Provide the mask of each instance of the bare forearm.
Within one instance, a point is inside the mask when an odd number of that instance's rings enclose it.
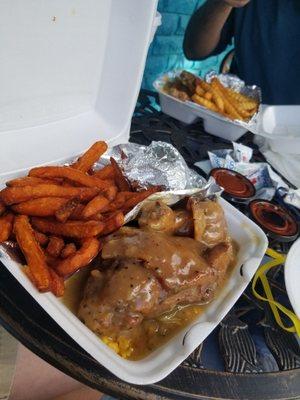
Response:
[[[227,3],[221,0],[209,0],[191,17],[186,31],[183,46],[185,55],[188,59],[195,60],[206,58],[216,47],[220,39],[221,32],[223,27],[231,12],[233,7]]]

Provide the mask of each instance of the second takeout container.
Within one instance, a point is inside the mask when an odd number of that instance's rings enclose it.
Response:
[[[215,136],[220,137],[229,141],[236,141],[249,130],[233,121],[227,120],[215,113],[191,101],[182,101],[168,94],[163,91],[163,85],[169,74],[154,81],[154,88],[158,91],[161,108],[164,113],[178,120],[187,124],[195,123],[198,118],[203,119],[203,124],[205,131]]]
[[[156,14],[157,0],[47,0],[40,2],[29,0],[23,2],[16,0],[2,0],[0,4],[0,45],[1,49],[0,78],[1,85],[0,98],[0,182],[4,184],[6,180],[23,174],[35,165],[64,163],[91,145],[94,141],[104,139],[111,145],[127,141],[130,122],[139,89],[148,47],[157,23]],[[0,252],[0,260],[45,311],[85,350],[110,371],[123,380],[137,384],[149,384],[161,380],[173,370],[203,341],[229,311],[245,289],[259,265],[267,246],[266,236],[253,222],[226,202],[220,199],[225,211],[231,234],[239,246],[238,258],[232,274],[217,298],[193,324],[183,330],[170,341],[142,361],[127,361],[118,356],[71,313],[62,302],[51,293],[40,294],[26,277],[20,264]]]

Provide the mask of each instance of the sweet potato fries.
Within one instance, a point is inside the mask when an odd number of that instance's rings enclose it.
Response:
[[[62,296],[64,292],[64,280],[80,269],[86,267],[100,252],[102,245],[102,238],[120,228],[124,223],[124,215],[140,202],[159,189],[155,187],[137,192],[133,191],[130,183],[124,175],[122,169],[112,157],[110,164],[99,170],[94,171],[93,166],[108,148],[105,142],[99,141],[94,144],[74,163],[70,166],[47,166],[30,169],[28,176],[17,178],[8,182],[5,189],[0,192],[0,243],[9,240],[16,240],[27,262],[27,266],[24,270],[26,274],[39,291],[44,292],[50,291],[57,296]]]

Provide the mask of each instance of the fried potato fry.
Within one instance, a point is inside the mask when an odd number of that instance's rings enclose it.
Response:
[[[152,194],[157,192],[160,190],[156,187],[152,187],[152,188],[135,193],[135,195],[125,201],[124,205],[122,206],[122,210],[124,213],[125,214],[126,213],[133,208],[139,203],[144,200]]]
[[[34,235],[37,241],[42,247],[46,246],[49,240],[49,238],[44,234],[40,232],[36,231],[34,231]]]
[[[58,197],[67,198],[78,197],[82,201],[87,201],[89,200],[99,193],[99,189],[90,187],[66,187],[55,185],[41,184],[43,185],[32,186],[16,187],[12,187],[3,189],[0,193],[0,198],[6,205],[10,205],[26,201],[33,199],[44,197]]]
[[[103,213],[107,213],[114,212],[121,209],[124,205],[126,201],[132,198],[136,198],[137,193],[141,193],[139,192],[129,192],[126,191],[122,192],[118,192],[116,197],[114,201],[109,204],[104,208],[103,208],[101,212]]]
[[[224,87],[216,78],[217,83],[219,87],[223,92],[223,93],[241,116],[242,116],[244,120],[249,120],[258,109],[259,104],[258,103],[258,102],[240,93],[236,92],[229,88]]]
[[[106,151],[108,147],[106,143],[103,141],[98,141],[91,146],[71,167],[79,170],[83,172],[87,172],[93,165]]]
[[[55,236],[51,236],[53,237],[50,237],[49,242],[46,249],[47,253],[51,256],[55,258],[57,258],[59,257],[62,250],[65,246],[64,240],[61,238]]]
[[[72,213],[69,218],[71,220],[81,220],[82,218],[82,212],[85,206],[84,204],[78,204],[77,206]]]
[[[218,109],[216,105],[212,102],[204,98],[199,96],[196,94],[195,93],[192,97],[192,100],[196,103],[211,110],[212,111],[218,112]]]
[[[115,213],[114,214],[104,221],[105,225],[105,227],[101,234],[101,236],[104,236],[116,231],[117,230],[124,224],[124,214],[120,211]]]
[[[74,243],[70,243],[66,244],[64,248],[63,248],[61,252],[60,257],[64,259],[65,258],[69,257],[76,253],[76,247]]]
[[[99,221],[85,221],[87,222],[79,221],[69,221],[62,223],[52,220],[47,220],[42,218],[34,217],[32,219],[32,223],[35,228],[36,229],[44,233],[49,233],[54,235],[70,237],[77,238],[83,238],[96,236],[102,232],[105,226],[103,222]]]
[[[222,114],[224,114],[225,108],[224,100],[222,98],[217,92],[213,90],[212,94],[212,98],[217,107],[219,112]]]
[[[10,181],[6,182],[6,186],[11,187],[33,186],[39,185],[42,184],[56,184],[60,183],[61,180],[57,179],[50,179],[34,177],[26,176],[20,178],[14,179]]]
[[[85,219],[90,217],[98,213],[110,203],[110,201],[105,197],[101,195],[98,195],[95,197],[88,203],[86,205],[82,212],[82,217]]]
[[[244,95],[224,86],[218,79],[219,78],[215,78],[211,81],[213,82],[214,80],[214,84],[218,86],[219,90],[221,90],[230,102],[237,110],[243,117],[247,117],[250,115],[247,115],[247,111],[252,110],[253,114],[257,109],[259,104],[256,100],[252,99],[249,97]]]
[[[13,227],[14,216],[11,212],[7,214],[0,217],[0,243],[4,242],[8,240],[12,233]]]
[[[29,176],[35,177],[56,178],[64,178],[77,184],[88,187],[101,189],[105,189],[115,184],[112,180],[102,180],[94,176],[87,175],[87,174],[79,170],[66,166],[47,166],[41,167],[34,168],[29,172]]]
[[[101,191],[106,198],[110,201],[114,200],[118,192],[118,188],[115,186],[109,186],[108,188]]]
[[[205,81],[201,79],[199,81],[199,86],[201,86],[201,87],[204,91],[205,92],[209,92],[211,89],[211,85]]]
[[[223,87],[217,78],[213,78],[211,83],[212,87],[217,95],[223,100],[225,113],[226,112],[228,114],[229,118],[233,119],[242,120],[243,118],[238,112],[225,95],[224,95],[222,87]]]
[[[46,251],[45,255],[47,264],[49,268],[54,268],[57,264],[59,260],[57,257],[54,257],[49,254]]]
[[[35,238],[34,232],[30,224],[27,216],[23,215],[19,215],[15,217],[14,227],[14,231],[19,246],[26,259],[29,268],[30,276],[35,286],[42,292],[49,290],[51,282],[51,278],[48,266],[47,265],[45,255],[42,249]]]
[[[125,203],[126,200],[131,197],[136,195],[136,193],[134,192],[120,192],[118,193],[117,194],[115,200],[102,209],[101,211],[104,213],[115,211],[122,208],[122,207]],[[128,197],[128,193],[132,194]]]
[[[59,197],[44,197],[22,202],[18,204],[11,206],[11,208],[14,212],[25,215],[34,216],[38,216],[43,217],[52,216],[63,206],[68,202],[68,199]]]
[[[223,99],[219,97],[213,97],[216,104],[221,114],[224,114],[225,110],[225,105]]]
[[[210,92],[205,92],[203,96],[205,99],[211,101],[213,97],[213,94]]]
[[[102,169],[95,171],[94,170],[93,176],[95,176],[100,179],[104,180],[109,179],[114,179],[115,175],[114,173],[114,169],[112,165],[106,165],[108,166],[104,166]]]
[[[197,94],[200,96],[204,96],[206,92],[201,86],[199,83],[196,87],[195,92]]]
[[[231,95],[231,93],[235,93],[235,94],[239,95],[239,93],[236,93],[232,90],[225,87],[219,83],[219,87],[221,91],[222,89],[223,94],[228,100],[231,104],[241,116],[243,120],[249,120],[252,115],[256,112],[256,109],[253,110],[252,113],[245,109],[242,102],[238,100],[239,96],[237,97]]]
[[[249,110],[254,109],[258,107],[258,102],[251,98],[235,91],[229,88],[225,88],[224,86],[224,90],[225,90],[227,95],[231,98],[242,104],[246,103],[247,104],[246,108],[244,105],[244,110],[251,109]]]
[[[57,297],[61,297],[64,295],[65,289],[64,279],[57,274],[52,268],[49,268],[49,270],[51,278],[50,287],[50,291]]]
[[[112,156],[110,159],[110,161],[113,168],[114,168],[115,180],[117,186],[120,191],[131,191],[131,188],[129,183],[118,164]]]
[[[72,214],[69,219],[72,220],[80,220],[84,219],[82,215],[82,212],[85,206],[84,204],[79,204]],[[102,221],[104,219],[100,213],[98,213],[89,218],[86,218],[86,220]]]
[[[55,213],[55,216],[58,221],[61,222],[65,222],[72,214],[80,203],[79,199],[77,198],[67,200]]]
[[[76,253],[65,259],[59,262],[56,267],[56,271],[60,276],[67,277],[71,275],[80,269],[87,266],[98,254],[100,250],[100,243],[98,239],[94,238],[88,238],[83,241],[80,249]]]
[[[246,102],[241,102],[241,107],[246,111],[250,111],[248,112],[253,113],[257,112],[259,105],[257,102],[254,106],[252,102],[250,102],[244,101]]]
[[[1,217],[2,213],[3,215],[6,210],[5,204],[1,201],[0,202],[0,215]]]

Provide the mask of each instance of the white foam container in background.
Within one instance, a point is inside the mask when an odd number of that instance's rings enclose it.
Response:
[[[47,164],[62,163],[79,154],[97,140],[105,140],[111,145],[127,141],[130,122],[138,94],[148,47],[159,19],[156,19],[157,0],[25,0],[1,0],[0,8],[0,184],[11,178],[24,174],[33,166]],[[218,297],[206,310],[193,325],[185,329],[165,345],[145,359],[135,362],[125,360],[117,355],[86,327],[52,293],[40,294],[24,274],[22,266],[6,256],[1,255],[1,260],[6,267],[47,313],[84,349],[109,370],[123,380],[137,384],[149,384],[160,380],[173,370],[203,341],[229,311],[245,289],[259,265],[267,246],[266,236],[253,222],[226,202],[222,200],[231,233],[239,246],[237,263],[231,276]],[[243,264],[243,276],[239,271]]]
[[[300,154],[300,106],[265,106],[260,114],[257,127],[254,133],[266,137],[271,148],[275,152],[282,154]]]
[[[203,119],[203,123],[205,131],[214,135],[230,141],[236,141],[248,131],[248,129],[240,125],[234,121],[227,120],[225,119],[217,113],[211,111],[204,107],[193,102],[188,102],[189,106],[192,108],[195,115]]]
[[[165,93],[158,90],[159,98],[160,105],[163,112],[168,115],[186,124],[191,124],[195,122],[198,118],[197,116],[191,109],[188,102],[185,102],[175,98]]]
[[[202,118],[205,131],[215,136],[217,136],[230,141],[237,141],[242,135],[246,133],[248,129],[239,125],[233,121],[226,120],[217,114],[199,105],[189,101],[185,102],[178,99],[162,91],[162,89],[158,83],[159,82],[154,82],[154,88],[158,91],[161,108],[164,113],[184,123],[189,124],[196,122],[197,118]]]

